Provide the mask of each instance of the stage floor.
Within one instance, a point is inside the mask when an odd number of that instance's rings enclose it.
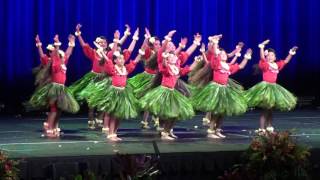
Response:
[[[200,152],[235,151],[240,151],[247,148],[256,128],[258,127],[259,111],[252,111],[242,116],[234,117],[225,119],[223,128],[227,137],[226,139],[213,140],[206,138],[206,127],[202,126],[202,114],[196,116],[192,120],[180,122],[176,125],[175,132],[179,139],[171,142],[161,140],[158,134],[154,129],[148,130],[140,130],[139,120],[122,121],[119,133],[123,141],[115,143],[108,142],[105,135],[99,130],[87,130],[87,119],[84,117],[68,117],[64,116],[61,120],[60,125],[64,135],[58,139],[49,139],[41,137],[41,128],[45,115],[35,118],[15,117],[0,117],[0,149],[5,152],[12,158],[26,158],[49,157],[111,155],[118,153],[125,154],[135,154],[154,153],[153,141],[157,143],[160,153]],[[287,130],[294,129],[294,136],[297,136],[299,142],[307,145],[313,148],[320,148],[320,110],[298,110],[293,112],[287,113],[275,112],[274,117],[274,125],[277,130]]]

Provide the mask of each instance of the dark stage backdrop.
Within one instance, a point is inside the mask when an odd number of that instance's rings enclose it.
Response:
[[[187,36],[190,40],[188,44],[192,43],[191,36],[197,32],[202,34],[206,43],[209,35],[220,33],[224,35],[221,46],[230,51],[238,41],[244,41],[246,44],[245,48],[251,47],[254,51],[253,60],[248,64],[247,68],[233,77],[239,81],[246,87],[250,87],[261,80],[261,76],[254,76],[252,66],[258,62],[258,43],[267,38],[271,39],[270,47],[276,49],[278,58],[283,58],[287,55],[289,48],[295,45],[299,46],[298,52],[291,62],[280,74],[278,82],[299,96],[316,96],[319,100],[320,64],[319,54],[320,32],[320,1],[314,0],[176,0],[94,0],[0,0],[0,35],[1,39],[0,68],[1,89],[0,102],[5,105],[7,111],[13,112],[21,107],[21,102],[27,99],[33,91],[33,77],[30,70],[39,64],[39,59],[33,38],[38,33],[42,40],[44,47],[51,42],[55,32],[59,35],[65,49],[67,45],[67,38],[69,33],[74,33],[75,25],[80,22],[83,26],[82,31],[83,38],[92,45],[92,41],[99,35],[104,35],[111,41],[114,30],[118,29],[123,32],[125,23],[130,24],[133,30],[137,27],[149,27],[152,34],[162,37],[170,30],[174,29],[178,30],[173,40],[177,43],[182,36]],[[90,62],[84,56],[78,43],[68,66],[68,84],[72,83],[90,70]],[[142,44],[143,33],[141,33],[138,47]],[[143,70],[140,65],[134,74]],[[128,46],[128,40],[124,46]]]

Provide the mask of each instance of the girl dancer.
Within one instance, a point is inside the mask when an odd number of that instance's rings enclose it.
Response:
[[[139,54],[135,59],[128,64],[125,64],[125,60],[124,55],[119,52],[121,51],[114,51],[110,60],[110,51],[107,56],[102,52],[101,54],[106,60],[104,67],[105,72],[112,77],[112,85],[106,88],[102,88],[96,91],[89,100],[89,104],[93,106],[98,108],[98,110],[105,112],[105,117],[106,115],[108,119],[108,123],[109,131],[107,138],[112,141],[118,141],[122,139],[117,136],[117,131],[119,126],[120,120],[133,118],[137,117],[139,108],[137,100],[133,94],[132,89],[126,86],[127,82],[127,75],[133,71],[136,65],[140,60],[142,55],[144,55],[144,50],[140,49]],[[138,41],[138,31],[137,29],[133,37],[134,41]],[[113,48],[117,48],[117,44],[115,44]],[[117,39],[117,34],[114,38]]]
[[[149,112],[157,116],[164,122],[163,126],[164,130],[161,134],[161,138],[167,140],[173,140],[178,137],[173,134],[172,129],[176,120],[183,120],[188,119],[194,116],[194,112],[191,104],[188,98],[181,94],[181,93],[174,89],[176,83],[179,77],[187,74],[191,70],[195,67],[198,62],[194,62],[191,66],[181,67],[182,62],[185,62],[187,58],[196,48],[200,43],[201,37],[198,33],[194,38],[194,42],[191,49],[189,51],[183,53],[178,56],[175,52],[176,48],[172,42],[170,42],[173,35],[176,31],[170,31],[166,37],[164,42],[162,46],[158,51],[158,68],[162,75],[162,80],[161,85],[153,89],[140,99],[141,106],[144,110]]]
[[[68,47],[65,53],[61,50],[59,48],[61,44],[57,34],[54,38],[54,46],[50,44],[46,47],[49,51],[49,57],[43,53],[42,44],[40,40],[38,34],[36,37],[36,45],[38,49],[42,64],[46,64],[51,63],[50,71],[51,79],[50,83],[36,90],[29,101],[29,105],[36,109],[41,108],[45,108],[50,107],[50,111],[47,120],[44,124],[45,135],[49,137],[58,137],[60,134],[60,130],[58,126],[59,118],[62,110],[71,113],[75,113],[79,110],[79,106],[77,102],[69,91],[64,85],[66,80],[66,65],[75,45],[75,38],[73,35],[69,35],[69,42]]]
[[[91,48],[89,44],[84,41],[81,35],[81,31],[80,30],[81,26],[79,23],[76,27],[75,35],[77,36],[84,53],[87,58],[91,60],[92,64],[92,70],[86,74],[80,79],[71,85],[69,89],[79,102],[82,102],[90,97],[90,94],[93,93],[92,89],[95,84],[103,79],[106,84],[111,84],[111,81],[109,77],[104,77],[107,76],[103,72],[103,65],[105,60],[96,51],[101,48],[103,53],[107,54],[108,50],[108,43],[105,37],[101,36],[97,37],[95,41],[93,42],[96,47],[96,49]],[[103,120],[102,121],[103,113],[99,113],[99,117],[95,119],[94,112],[94,108],[89,106],[88,109],[88,125],[90,129],[95,129],[96,125],[101,124]],[[119,43],[122,44],[127,38],[130,34],[130,27],[126,24],[126,30],[123,37],[120,39]]]
[[[202,88],[206,86],[213,78],[213,74],[212,69],[210,63],[205,63],[205,61],[201,61],[204,63],[199,64],[199,66],[195,68],[195,70],[191,72],[189,78],[189,82],[191,85],[193,93],[199,92]],[[229,64],[234,64],[239,56],[241,55],[240,52],[241,51],[244,44],[243,42],[239,42],[236,47],[232,52],[228,54],[228,58],[234,57],[233,58]],[[208,49],[205,53],[206,59],[211,59],[211,58],[214,54],[214,49],[212,41],[212,37],[208,37],[209,41],[207,45]],[[229,78],[228,81],[228,86],[234,88],[238,88],[236,89],[242,90],[244,89],[238,82],[231,78]],[[202,119],[203,125],[209,125],[210,122],[211,112],[207,112],[205,117]],[[204,44],[203,44],[200,50],[203,53],[205,50]],[[203,58],[202,55],[201,55],[196,58]],[[211,132],[210,128],[207,132]]]
[[[145,39],[143,45],[144,50],[145,48],[145,55],[142,57],[144,61],[144,72],[138,74],[128,80],[128,82],[131,86],[135,95],[138,99],[142,97],[147,91],[151,89],[152,83],[152,81],[155,77],[158,72],[157,59],[157,52],[160,47],[161,47],[160,40],[156,37],[152,37],[148,29],[146,27],[145,30]],[[148,122],[149,112],[145,111],[143,116],[143,120],[141,121],[142,127],[142,128],[146,129],[150,128],[148,124]],[[155,126],[158,126],[159,124],[155,122]],[[153,119],[157,119],[154,116]]]
[[[271,41],[267,40],[259,44],[260,52],[260,57],[259,68],[261,69],[263,77],[263,81],[252,87],[247,91],[245,96],[247,100],[249,107],[259,107],[263,109],[260,119],[260,127],[257,132],[263,134],[267,130],[273,132],[274,129],[272,125],[272,111],[276,109],[282,111],[290,111],[295,107],[297,99],[294,95],[278,84],[276,83],[278,74],[284,67],[285,65],[289,63],[292,58],[296,53],[297,47],[295,46],[291,48],[287,57],[283,60],[276,61],[276,54],[274,50],[270,48],[265,51],[264,50],[265,45]]]
[[[209,60],[207,60],[203,49],[203,57],[208,64],[211,60],[211,67],[213,70],[213,81],[207,85],[198,93],[193,96],[192,103],[195,109],[204,112],[211,112],[210,125],[210,130],[212,130],[208,132],[208,138],[223,138],[225,137],[221,132],[222,121],[224,116],[229,116],[242,114],[246,112],[247,107],[245,99],[242,95],[241,89],[232,88],[226,84],[228,84],[229,75],[236,73],[239,70],[244,68],[250,58],[251,59],[252,50],[248,49],[244,58],[240,64],[228,64],[227,61],[228,57],[226,51],[218,47],[218,43],[222,35],[212,36],[212,40],[214,51],[214,53],[210,60]]]

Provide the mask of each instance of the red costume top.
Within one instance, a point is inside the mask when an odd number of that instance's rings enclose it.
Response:
[[[86,57],[90,59],[92,62],[92,72],[99,73],[101,73],[103,69],[103,68],[99,63],[99,62],[101,58],[96,51],[96,50],[90,47],[89,44],[86,43],[82,48],[84,53]]]
[[[123,49],[123,53],[122,51],[124,58],[124,59],[126,63],[129,59],[131,55],[131,52],[129,50],[125,49],[124,51]],[[107,56],[112,62],[113,56],[114,51],[109,51],[107,54]]]
[[[221,61],[221,59],[220,55],[216,56],[212,55],[214,56],[211,56],[211,66],[213,70],[213,81],[219,84],[223,85],[227,85],[229,77],[229,75],[236,73],[239,69],[239,65],[237,63],[230,65],[232,64],[225,63]]]
[[[177,81],[180,76],[183,76],[187,74],[191,71],[189,66],[186,66],[182,68],[179,66],[187,61],[188,54],[184,52],[180,53],[181,54],[177,57],[179,58],[176,64],[174,65],[167,64],[166,67],[163,63],[162,50],[159,50],[158,53],[158,68],[162,75],[162,80],[161,85],[168,88],[172,89],[174,88]]]
[[[265,81],[271,83],[276,83],[277,77],[277,76],[279,72],[285,65],[286,64],[284,60],[282,60],[272,63],[267,62],[265,59],[261,59],[259,63],[259,67],[262,71],[263,75],[263,81]]]
[[[68,58],[64,57],[63,62],[62,61],[62,60],[58,54],[53,54],[51,58],[52,62],[51,71],[51,81],[59,84],[63,84],[64,86],[66,79],[66,73],[67,69],[66,65],[68,62]],[[41,57],[41,62],[42,64],[46,64],[49,62],[49,58],[46,54],[45,56]]]
[[[133,71],[135,69],[136,65],[135,61],[131,61],[130,63],[125,65],[121,68],[117,66],[110,60],[107,60],[104,66],[105,70],[108,75],[112,76],[112,85],[118,87],[125,87],[127,82],[127,75]]]
[[[148,47],[148,48],[145,49],[145,55],[143,57],[147,63],[149,61],[151,56],[152,56],[153,52],[152,52],[153,50],[152,49]],[[157,69],[152,69],[145,66],[145,68],[144,66],[145,72],[146,72],[150,74],[157,74]]]

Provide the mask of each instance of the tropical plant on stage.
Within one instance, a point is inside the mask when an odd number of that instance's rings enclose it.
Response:
[[[307,171],[308,164],[308,158],[310,155],[309,149],[308,147],[297,144],[296,140],[289,131],[279,132],[270,132],[268,131],[255,137],[254,137],[248,149],[244,153],[242,159],[243,163],[235,165],[231,170],[225,172],[224,176],[218,178],[225,180],[242,179],[247,179],[279,180],[295,179],[296,180],[300,179],[302,180],[309,179]]]
[[[18,177],[18,173],[19,171],[17,167],[17,166],[19,162],[14,160],[8,159],[7,155],[4,152],[0,151],[0,179],[7,180],[15,180],[19,179]]]

